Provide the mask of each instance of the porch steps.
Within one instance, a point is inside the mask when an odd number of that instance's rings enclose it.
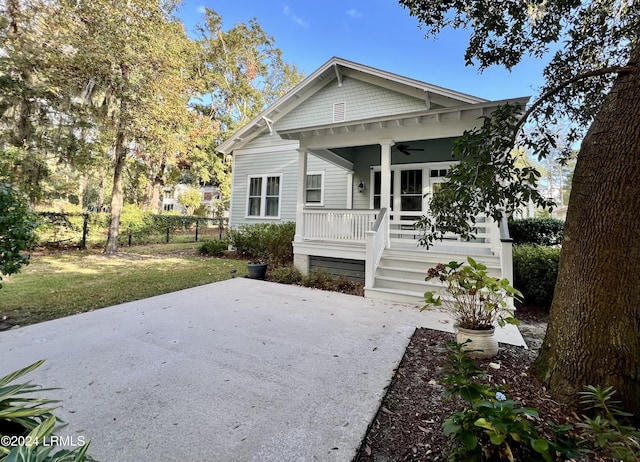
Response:
[[[375,275],[373,288],[365,288],[365,296],[372,298],[414,304],[421,306],[424,304],[424,292],[430,290],[439,290],[442,286],[435,281],[429,282],[425,281],[428,269],[438,264],[453,261],[462,262],[466,260],[466,255],[440,252],[426,251],[422,249],[386,249],[381,259]],[[489,254],[471,255],[475,260],[486,265],[490,274],[497,277],[501,274],[499,257]]]

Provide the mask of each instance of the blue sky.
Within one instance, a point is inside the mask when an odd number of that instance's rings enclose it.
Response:
[[[536,90],[542,83],[543,61],[528,59],[510,72],[498,67],[490,68],[479,74],[477,68],[465,66],[463,57],[468,38],[468,32],[446,30],[436,39],[426,39],[416,20],[394,0],[326,0],[322,2],[309,0],[185,0],[178,14],[189,32],[193,32],[197,23],[201,22],[205,6],[222,15],[225,29],[238,22],[246,22],[255,17],[263,29],[274,38],[286,61],[296,65],[307,76],[335,55],[339,57],[444,87],[489,99],[501,99],[537,94]]]

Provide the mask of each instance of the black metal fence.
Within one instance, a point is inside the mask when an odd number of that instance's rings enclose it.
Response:
[[[221,239],[226,235],[228,220],[222,217],[212,218],[170,215],[136,214],[136,215],[122,215],[119,230],[119,242],[123,245],[129,245],[155,243],[186,242],[198,242],[202,240]],[[87,212],[83,213],[47,213],[38,213],[40,221],[37,230],[39,245],[47,247],[78,247],[83,249],[89,246],[103,246],[107,239],[110,217],[108,213]]]

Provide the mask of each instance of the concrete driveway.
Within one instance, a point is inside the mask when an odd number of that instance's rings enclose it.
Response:
[[[70,424],[57,432],[75,442],[81,437],[91,441],[90,454],[102,462],[164,461],[349,461],[354,457],[416,326],[424,326],[451,331],[451,324],[441,312],[419,312],[416,308],[336,293],[238,278],[0,333],[0,376],[44,358],[46,363],[26,378],[40,385],[62,389],[41,394],[63,400],[58,415]],[[524,345],[516,328],[500,331],[501,340]]]

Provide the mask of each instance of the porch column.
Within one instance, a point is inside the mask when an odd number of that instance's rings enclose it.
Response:
[[[294,239],[294,241],[299,242],[303,240],[304,232],[304,211],[305,197],[306,183],[307,161],[307,151],[303,147],[297,150],[299,155],[298,164],[298,180],[297,189],[296,212],[296,229]]]
[[[390,140],[380,141],[381,151],[381,187],[380,208],[386,208],[388,214],[391,214],[391,205],[390,201],[391,189],[391,148],[394,144],[394,141]],[[385,231],[387,238],[389,235],[389,225],[390,219],[386,220],[387,226]],[[390,248],[390,239],[388,245]]]
[[[347,188],[346,209],[353,209],[353,183],[354,173],[355,172],[351,171],[347,173]]]

